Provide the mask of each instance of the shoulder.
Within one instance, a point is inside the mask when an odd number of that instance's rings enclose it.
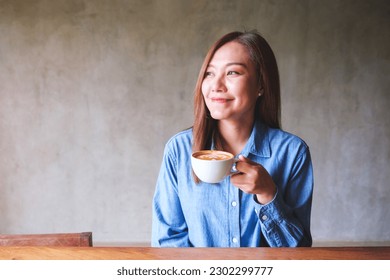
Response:
[[[167,142],[165,146],[165,152],[174,153],[182,151],[190,151],[192,148],[192,128],[188,128],[173,135]]]
[[[300,155],[305,153],[309,153],[309,147],[305,141],[300,137],[294,134],[281,129],[270,128],[266,127],[266,134],[268,138],[270,144],[271,150],[275,151],[279,150],[283,150],[289,153],[293,153],[294,152]]]
[[[294,134],[281,129],[269,128],[267,128],[267,133],[270,139],[271,139],[277,142],[284,142],[296,145],[300,145],[308,147],[308,146],[304,140],[300,137]]]
[[[174,144],[185,142],[192,141],[192,128],[189,128],[179,132],[174,135],[168,140],[166,145],[176,145]]]

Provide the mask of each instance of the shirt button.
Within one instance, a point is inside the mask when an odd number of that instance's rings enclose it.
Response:
[[[237,238],[233,237],[235,238],[232,239],[233,243],[237,243],[238,242]]]
[[[268,219],[269,218],[265,215],[264,215],[260,218],[264,221]]]
[[[234,207],[238,206],[237,205],[237,202],[235,201],[234,201],[230,204]]]

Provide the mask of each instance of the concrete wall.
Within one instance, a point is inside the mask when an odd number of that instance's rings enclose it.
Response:
[[[179,0],[94,0],[0,0],[0,233],[36,233],[82,231],[93,231],[95,244],[149,242],[151,226],[151,201],[165,143],[172,134],[192,125],[192,94],[199,67],[208,48],[215,39],[229,31],[257,28],[268,40],[276,53],[280,68],[282,91],[283,128],[304,138],[311,148],[315,172],[315,189],[313,205],[312,228],[315,244],[357,242],[390,242],[390,169],[390,131],[389,94],[390,46],[389,42],[390,8],[388,1],[322,0],[183,1]]]

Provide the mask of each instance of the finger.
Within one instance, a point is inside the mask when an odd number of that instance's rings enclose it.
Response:
[[[239,172],[246,173],[254,166],[256,166],[259,164],[255,162],[254,162],[248,158],[244,157],[245,156],[240,155],[236,164],[236,168]]]
[[[249,164],[255,165],[259,164],[242,155],[239,155],[238,160],[239,161],[248,163]]]

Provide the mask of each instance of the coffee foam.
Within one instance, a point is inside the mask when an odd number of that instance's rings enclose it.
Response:
[[[219,152],[215,152],[209,151],[211,152],[206,152],[202,153],[200,152],[199,154],[195,155],[196,158],[204,160],[226,160],[231,158],[231,156],[227,154]]]

